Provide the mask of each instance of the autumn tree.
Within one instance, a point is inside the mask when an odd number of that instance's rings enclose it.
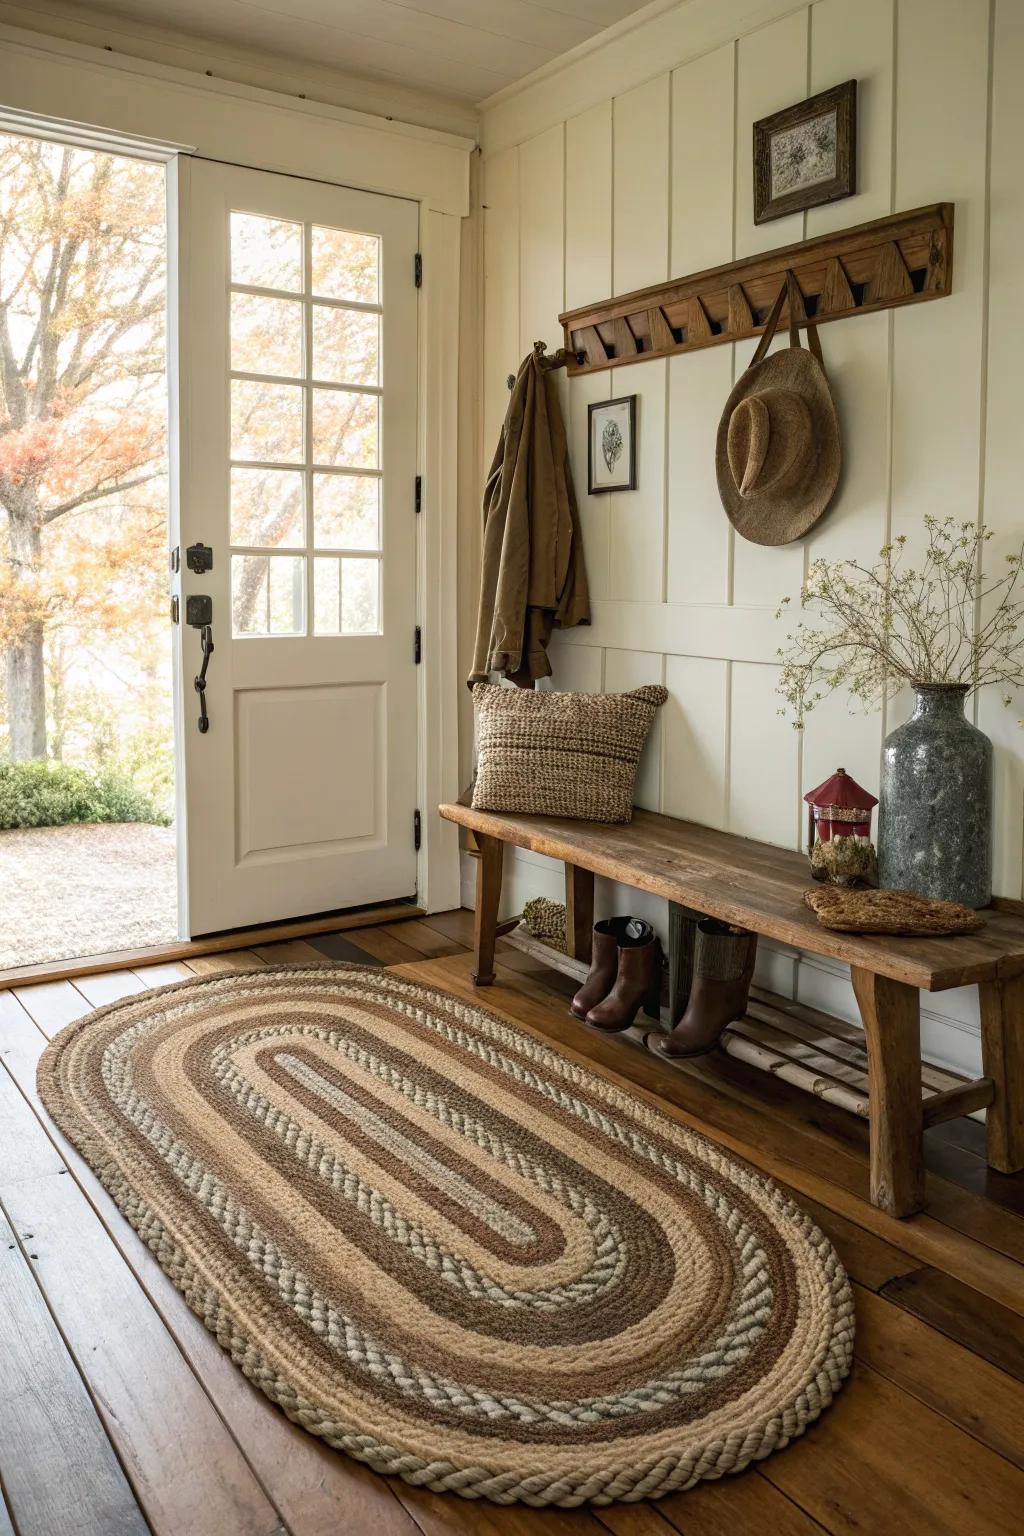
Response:
[[[164,339],[165,237],[162,169],[154,164],[3,134],[0,138],[0,651],[4,652],[10,757],[15,760],[47,756],[47,638],[68,622],[83,628],[131,623],[125,608],[141,570],[149,580],[162,565],[166,539],[166,510],[146,494],[162,477],[165,443]]]

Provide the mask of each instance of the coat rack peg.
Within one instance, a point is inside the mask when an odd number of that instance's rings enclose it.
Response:
[[[543,340],[534,341],[533,350],[546,373],[567,365],[573,359],[578,369],[588,361],[586,351],[559,349],[549,357],[546,352],[546,344]],[[515,386],[517,375],[509,372],[505,381],[510,392]]]

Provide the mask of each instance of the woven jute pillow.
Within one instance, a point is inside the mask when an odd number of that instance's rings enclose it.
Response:
[[[621,694],[557,693],[478,684],[473,690],[477,746],[477,770],[472,802],[474,808],[617,823],[630,822],[638,761],[658,707],[669,697],[664,687],[652,685]]]
[[[816,914],[821,925],[835,931],[900,935],[950,935],[975,931],[984,925],[984,919],[974,910],[955,902],[925,897],[906,890],[864,890],[825,886],[805,892],[804,901]]]

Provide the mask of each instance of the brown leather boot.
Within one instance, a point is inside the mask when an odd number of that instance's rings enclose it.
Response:
[[[570,1003],[570,1012],[577,1018],[585,1021],[589,1010],[607,997],[615,982],[618,965],[619,944],[632,918],[626,916],[603,920],[594,925],[592,941],[592,958],[588,976]]]
[[[650,1017],[658,1018],[660,1013],[661,967],[661,947],[653,927],[643,919],[629,919],[619,941],[617,970],[614,985],[606,997],[589,1010],[585,1019],[589,1025],[607,1032],[621,1032],[631,1026],[641,1006]]]
[[[694,961],[694,977],[685,1012],[668,1036],[650,1034],[645,1041],[653,1052],[669,1058],[690,1057],[706,1054],[714,1049],[727,1026],[745,1013],[756,956],[757,935],[712,919],[703,919],[697,926]]]

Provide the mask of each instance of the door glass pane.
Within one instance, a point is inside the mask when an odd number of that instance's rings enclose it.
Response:
[[[360,559],[342,558],[342,603],[341,626],[343,634],[370,634],[379,632],[379,582],[380,562],[375,559]]]
[[[316,296],[376,304],[380,302],[379,263],[380,239],[376,236],[313,225],[311,247],[313,292]]]
[[[305,560],[303,556],[234,555],[232,559],[232,627],[234,635],[291,635],[304,633],[305,583]]]
[[[379,342],[380,316],[376,313],[315,304],[312,309],[313,377],[326,382],[372,385],[380,384],[380,353]]]
[[[312,422],[314,463],[325,465],[341,465],[354,468],[376,468],[378,463],[378,396],[371,394],[352,393],[343,390],[313,389]]]
[[[314,564],[314,632],[319,635],[336,635],[340,633],[341,606],[341,562],[335,558],[315,557]]]
[[[315,633],[353,635],[376,634],[380,632],[379,613],[379,589],[380,563],[377,559],[319,556],[314,559],[314,575]]]
[[[304,543],[304,516],[303,476],[302,471],[236,468],[231,469],[230,542],[234,545],[274,548],[302,547]]]
[[[236,371],[285,375],[298,378],[302,373],[302,302],[235,292],[231,298],[231,368]]]
[[[313,477],[313,506],[314,546],[326,549],[378,549],[380,545],[380,479],[371,476],[317,473]]]
[[[289,463],[303,461],[303,387],[236,379],[231,381],[231,456],[235,459]]]
[[[302,225],[246,213],[232,212],[230,222],[231,258],[231,279],[236,283],[300,292],[302,287]]]

